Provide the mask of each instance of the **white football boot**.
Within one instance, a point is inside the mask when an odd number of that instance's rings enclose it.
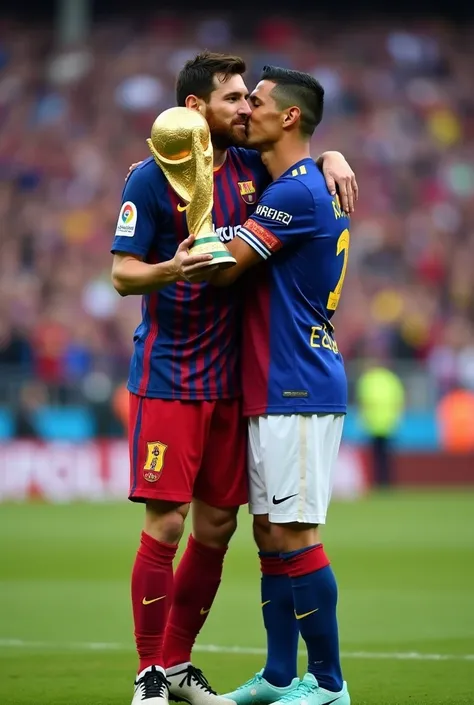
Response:
[[[149,705],[168,705],[169,701],[169,697],[168,682],[165,671],[161,666],[150,666],[139,673],[134,684],[135,689],[131,705],[138,705],[142,704]]]
[[[190,705],[234,705],[233,702],[217,694],[211,687],[201,671],[189,662],[170,667],[166,671],[166,676],[169,686],[169,697],[170,701],[187,703]]]

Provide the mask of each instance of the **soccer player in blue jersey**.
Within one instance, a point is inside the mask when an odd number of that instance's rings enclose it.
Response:
[[[201,672],[191,665],[191,649],[210,609],[220,582],[223,560],[235,527],[238,506],[247,502],[246,427],[242,420],[238,366],[239,314],[237,292],[188,281],[181,262],[203,262],[204,256],[188,258],[187,249],[191,242],[187,232],[185,208],[151,157],[134,170],[126,184],[112,249],[114,253],[113,284],[122,295],[143,294],[143,319],[136,331],[128,387],[131,393],[129,434],[131,466],[130,500],[146,503],[145,522],[132,576],[132,601],[139,666],[132,704],[166,705],[169,696],[198,705],[216,705],[226,702],[212,691]],[[206,53],[187,63],[177,81],[177,103],[200,111],[209,122],[214,149],[215,178],[213,215],[215,227],[223,242],[229,242],[253,213],[258,198],[271,179],[257,152],[236,147],[245,143],[247,118],[251,112],[242,75],[246,67],[239,57]],[[193,503],[193,533],[174,576],[172,564],[192,499]],[[343,185],[347,183],[347,168],[343,170]]]
[[[349,219],[327,188],[323,176],[310,157],[310,139],[323,114],[323,89],[313,77],[299,72],[265,66],[260,82],[249,98],[254,109],[248,127],[248,145],[257,146],[273,181],[229,247],[238,264],[233,268],[213,275],[212,283],[221,286],[231,284],[250,268],[255,268],[247,276],[243,334],[242,373],[244,414],[249,418],[249,453],[250,509],[254,517],[254,534],[260,553],[262,573],[262,611],[267,634],[268,652],[265,668],[242,687],[224,696],[242,705],[280,701],[288,705],[349,705],[350,697],[341,673],[336,612],[337,585],[317,528],[325,522],[332,489],[332,479],[340,443],[347,400],[346,374],[330,322],[339,302],[347,266],[349,246]],[[297,678],[296,665],[298,632],[306,643],[309,669],[301,682]],[[190,278],[200,266],[183,264]]]

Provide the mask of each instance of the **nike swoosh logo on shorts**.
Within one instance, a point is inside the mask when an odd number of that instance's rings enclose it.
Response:
[[[289,499],[294,497],[298,495],[298,493],[296,493],[279,499],[276,499],[275,495],[273,495],[272,501],[274,505],[277,505],[286,501]]]

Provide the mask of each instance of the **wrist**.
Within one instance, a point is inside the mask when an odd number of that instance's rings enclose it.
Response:
[[[175,264],[174,260],[169,260],[155,265],[154,264],[156,273],[157,279],[161,284],[171,284],[175,283],[180,280],[178,270]]]
[[[316,161],[317,165],[321,167],[323,166],[323,163],[326,158],[329,157],[339,156],[343,157],[342,153],[338,151],[334,150],[328,150],[320,154]]]

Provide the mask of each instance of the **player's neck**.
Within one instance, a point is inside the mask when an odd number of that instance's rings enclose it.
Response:
[[[310,158],[310,148],[309,143],[298,141],[291,144],[285,140],[272,145],[270,149],[261,153],[262,160],[273,180],[277,179],[291,167],[296,163],[306,158]]]
[[[214,146],[213,153],[213,163],[214,169],[218,169],[219,168],[223,165],[226,160],[227,154],[227,149],[222,149],[224,150],[216,149]]]

